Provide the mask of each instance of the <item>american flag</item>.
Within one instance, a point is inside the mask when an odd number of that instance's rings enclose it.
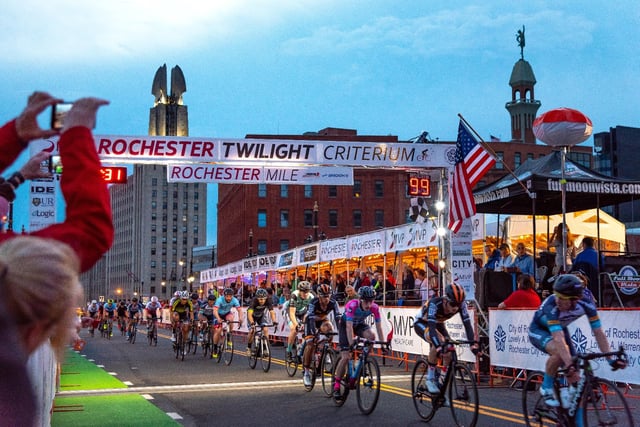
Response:
[[[449,190],[449,229],[454,233],[459,230],[464,219],[470,217],[476,213],[476,208],[472,192],[474,186],[496,163],[495,158],[480,145],[463,123],[460,120],[456,146],[454,175]]]

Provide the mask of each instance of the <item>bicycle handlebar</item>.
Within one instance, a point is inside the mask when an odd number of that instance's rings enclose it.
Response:
[[[588,353],[578,354],[572,358],[574,361],[581,360],[592,360],[604,357],[614,356],[618,359],[627,361],[627,356],[623,346],[620,346],[617,351],[601,353]]]

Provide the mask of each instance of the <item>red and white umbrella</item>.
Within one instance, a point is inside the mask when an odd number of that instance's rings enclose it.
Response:
[[[578,110],[567,108],[558,108],[549,111],[537,117],[533,123],[533,132],[536,138],[549,145],[554,146],[572,146],[585,141],[592,135],[592,122],[587,116]]]

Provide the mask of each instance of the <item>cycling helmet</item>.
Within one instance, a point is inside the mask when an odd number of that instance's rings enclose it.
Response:
[[[268,294],[266,289],[265,289],[262,288],[257,290],[255,296],[258,298],[267,298]]]
[[[108,299],[108,303],[114,303],[114,300],[112,299]]]
[[[134,303],[138,301],[138,298],[136,297],[134,297],[130,300]]]
[[[180,294],[180,298],[184,299],[188,299],[189,297],[190,296],[188,291],[181,291]]]
[[[300,283],[299,281],[297,288],[299,291],[308,292],[310,291],[311,287],[309,282],[307,281],[301,281]]]
[[[326,284],[323,284],[317,287],[317,293],[319,296],[326,297],[331,295],[331,291],[330,287]]]
[[[152,296],[151,298],[151,302],[156,303],[158,302],[158,297],[156,296]]]
[[[229,295],[233,296],[234,294],[234,293],[233,289],[229,288],[225,288],[223,292],[223,295]]]
[[[364,300],[368,301],[372,301],[374,300],[376,295],[374,290],[372,287],[368,286],[364,286],[359,288],[359,297]]]
[[[96,300],[92,300],[91,303],[91,304],[95,304],[93,305],[97,304],[97,301]]]
[[[192,293],[190,297],[192,298],[190,299],[198,299],[199,297],[197,293]]]
[[[181,293],[181,291],[177,291],[174,293],[174,297],[180,297]]]
[[[207,299],[210,300],[216,300],[216,299],[215,295],[211,294],[209,294]]]
[[[453,304],[460,305],[464,302],[465,298],[465,291],[461,286],[456,283],[452,283],[445,288],[445,294],[447,299]]]
[[[582,280],[578,277],[572,274],[564,274],[558,276],[555,282],[553,287],[554,293],[561,297],[566,298],[583,298],[584,288]]]

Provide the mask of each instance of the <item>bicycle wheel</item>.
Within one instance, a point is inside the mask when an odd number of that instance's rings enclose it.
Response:
[[[554,409],[547,406],[544,402],[540,394],[539,390],[543,380],[543,373],[539,372],[532,372],[527,377],[522,390],[522,397],[523,413],[526,426],[529,427],[537,426],[542,427],[545,421],[545,417],[547,418],[546,422],[557,419],[556,415],[549,413]]]
[[[191,327],[188,334],[187,333],[187,338],[185,343],[186,353],[190,354],[193,350],[193,347],[197,346],[197,341],[193,341],[197,339],[197,335],[193,335],[195,334],[194,329],[195,329],[192,325]]]
[[[295,376],[298,368],[298,360],[297,356],[298,352],[298,343],[296,338],[292,347],[290,357],[285,356],[285,366],[288,376],[291,377]]]
[[[203,355],[204,359],[205,357],[206,359],[209,354],[209,353],[212,349],[212,340],[210,328],[208,325],[203,333],[202,347]]]
[[[260,357],[261,361],[262,368],[265,373],[269,371],[271,363],[271,351],[269,339],[263,336],[262,338],[261,351]]]
[[[225,365],[229,366],[233,359],[233,355],[234,353],[232,337],[227,331],[223,337],[221,356],[220,358],[224,359]]]
[[[134,344],[136,339],[137,331],[137,323],[134,323],[131,330],[129,340],[131,344]]]
[[[109,339],[110,341],[113,331],[113,323],[111,322],[108,323],[107,335],[107,339]]]
[[[358,406],[360,410],[363,414],[368,415],[372,413],[376,406],[380,395],[380,372],[377,360],[368,356],[361,369],[360,377],[357,383],[356,393]]]
[[[585,427],[590,426],[634,426],[633,418],[627,402],[622,393],[613,383],[608,380],[600,378],[593,378],[591,382],[591,386],[585,385],[581,404],[582,408],[583,424]],[[580,411],[578,411],[576,417],[580,416]]]
[[[456,363],[453,367],[452,375],[449,386],[449,399],[451,411],[454,419],[458,426],[462,427],[475,426],[477,421],[479,410],[478,392],[474,376],[465,364]]]
[[[309,368],[310,380],[311,380],[309,385],[304,385],[306,391],[308,392],[312,391],[315,385],[316,380],[317,376],[317,372],[319,368],[318,364],[319,365],[321,361],[320,357],[322,356],[317,353],[323,351],[316,347],[316,348],[312,357],[311,364]]]
[[[153,329],[154,325],[155,324],[151,323],[148,328],[147,331],[147,338],[149,346],[152,346],[153,344]]]
[[[350,391],[349,384],[348,371],[348,367],[345,366],[345,372],[340,380],[340,398],[336,398],[332,393],[333,400],[336,406],[340,407],[344,404],[348,396]],[[336,369],[341,359],[339,355],[333,368],[331,375],[331,386],[332,390],[335,390],[336,373]]]
[[[259,345],[259,341],[260,340],[255,337],[254,336],[253,342],[251,346],[252,347],[248,349],[248,357],[249,365],[251,369],[255,369],[255,368],[257,364],[258,355],[260,350]]]
[[[336,361],[338,356],[336,352],[331,348],[325,348],[322,356],[320,370],[321,379],[322,387],[323,391],[327,397],[331,397],[333,392],[332,381],[332,375]]]
[[[153,346],[157,346],[158,339],[157,328],[157,323],[155,322],[153,322],[152,330]]]
[[[433,398],[428,392],[426,386],[426,382],[428,367],[427,361],[421,358],[417,361],[412,373],[411,382],[411,387],[414,406],[420,418],[426,421],[430,421],[433,417],[436,411],[436,409],[433,404]]]

